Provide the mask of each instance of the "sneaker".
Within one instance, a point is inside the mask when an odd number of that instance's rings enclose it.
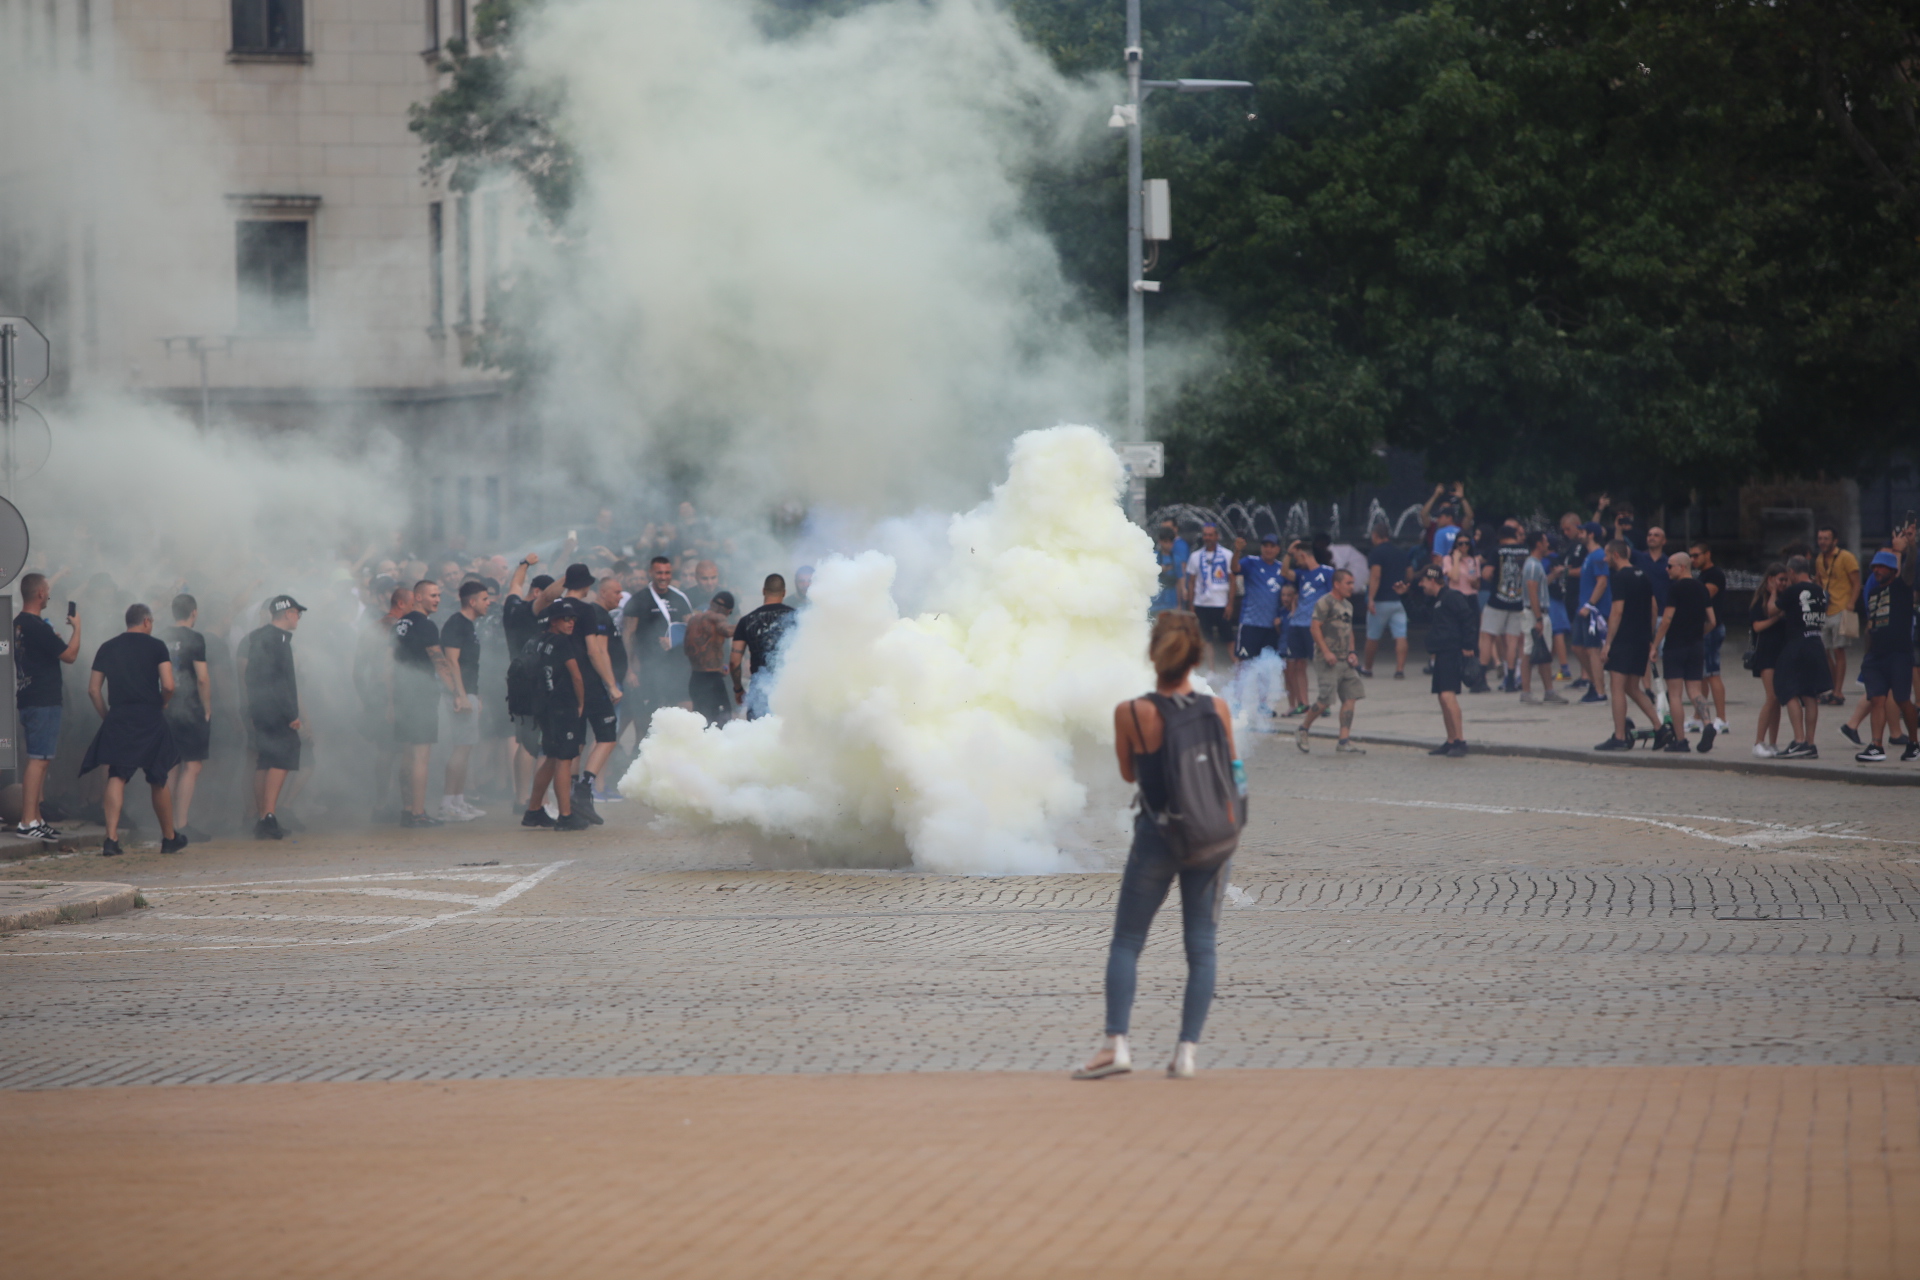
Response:
[[[1838,693],[1830,692],[1820,696],[1818,700],[1819,705],[1832,706],[1846,706],[1846,699]]]
[[[1542,697],[1541,701],[1546,704],[1553,705],[1567,705],[1569,700],[1555,691],[1549,690]]]
[[[114,839],[104,839],[101,847],[100,856],[105,857],[121,856],[124,852],[119,842]]]
[[[1718,732],[1713,724],[1707,724],[1701,729],[1700,741],[1697,749],[1702,755],[1711,751],[1717,739]]]
[[[284,838],[284,833],[274,815],[265,815],[256,822],[253,829],[253,838],[257,840],[279,840]]]
[[[1582,704],[1586,704],[1603,703],[1607,701],[1606,697],[1590,687],[1588,690],[1578,701]]]
[[[1363,678],[1373,678],[1375,672],[1370,668],[1362,667],[1356,669]]]
[[[1651,744],[1651,750],[1667,750],[1676,740],[1676,735],[1670,723],[1663,722],[1655,728]]]
[[[22,823],[17,826],[15,834],[25,838],[46,840],[59,838],[59,832],[43,820],[30,824]]]
[[[1310,752],[1309,739],[1309,730],[1303,726],[1295,730],[1294,736],[1296,746],[1300,752],[1306,753]]]
[[[484,816],[484,811],[476,809],[466,803],[463,796],[443,796],[440,807],[439,817],[442,822],[461,822],[472,821]]]
[[[174,837],[170,839],[163,838],[160,847],[160,852],[164,855],[182,853],[189,843],[189,839],[177,829]]]
[[[1816,749],[1809,744],[1793,741],[1778,753],[1778,759],[1794,759],[1807,758],[1810,752],[1817,755]]]
[[[1683,727],[1686,734],[1690,736],[1701,732],[1703,727],[1702,721],[1696,718],[1689,718],[1684,721]]]
[[[1855,727],[1843,723],[1840,727],[1841,734],[1850,742],[1857,746],[1864,745],[1862,738]]]
[[[1444,742],[1434,749],[1429,750],[1428,754],[1431,756],[1446,756],[1451,754],[1452,743],[1450,740]]]
[[[578,812],[574,812],[562,817],[555,823],[554,830],[559,831],[578,831],[588,829],[592,824]]]
[[[1683,736],[1677,736],[1663,748],[1659,748],[1667,753],[1682,754],[1691,753],[1691,748],[1687,739]]]
[[[1464,758],[1469,754],[1468,745],[1464,740],[1456,740],[1448,744],[1447,756],[1451,758]]]
[[[1405,679],[1405,674],[1404,670],[1396,670],[1393,677],[1396,680],[1401,680]]]
[[[572,798],[572,816],[579,818],[584,824],[596,826],[604,824],[604,819],[597,813],[590,790],[583,792],[576,790]]]
[[[1717,718],[1713,721],[1712,726],[1717,734],[1725,734],[1730,731],[1730,727],[1727,722],[1722,719]]]
[[[458,799],[459,807],[466,821],[476,820],[486,816],[486,810],[480,809],[471,804],[463,794]]]
[[[1541,700],[1530,692],[1521,692],[1518,700],[1520,704],[1529,705],[1537,705]]]
[[[1810,760],[1819,758],[1818,746],[1812,742],[1802,743],[1800,753],[1796,758]]]
[[[1606,741],[1596,745],[1595,751],[1626,751],[1632,748],[1632,739],[1622,739],[1610,736]]]
[[[1336,744],[1336,752],[1350,754],[1365,754],[1365,750],[1347,739],[1339,739]]]
[[[548,815],[544,809],[531,809],[524,812],[521,822],[522,826],[528,828],[553,828],[556,824],[556,819]]]
[[[1590,687],[1590,681],[1584,677],[1570,681],[1569,687],[1576,689],[1584,689]],[[1567,671],[1563,667],[1562,672],[1564,679]]]
[[[403,814],[400,824],[402,828],[429,828],[444,825],[441,820],[424,813],[416,813],[408,812]]]
[[[1571,681],[1571,673],[1570,669],[1567,665],[1563,664],[1559,667],[1559,678],[1563,681]]]
[[[1854,756],[1855,761],[1862,763],[1873,763],[1884,762],[1887,758],[1884,748],[1877,744],[1869,744]]]
[[[1920,758],[1920,742],[1909,741],[1903,751],[1900,758],[1902,762],[1910,762]]]
[[[1764,742],[1756,742],[1752,748],[1752,754],[1757,758],[1773,758],[1779,754],[1775,748]]]

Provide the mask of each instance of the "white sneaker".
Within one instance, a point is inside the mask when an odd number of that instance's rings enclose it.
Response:
[[[1752,754],[1758,758],[1774,758],[1778,753],[1776,749],[1763,742],[1756,742],[1752,749]]]
[[[1699,719],[1689,718],[1684,721],[1684,731],[1689,735],[1698,734],[1703,729],[1703,724]]]
[[[460,814],[462,820],[476,820],[484,817],[486,812],[472,805],[462,794],[456,798]]]
[[[1722,719],[1716,718],[1713,722],[1716,734],[1723,735],[1730,732],[1730,726]]]
[[[1167,1072],[1169,1078],[1182,1079],[1193,1079],[1197,1072],[1196,1055],[1197,1046],[1192,1042],[1181,1041],[1177,1046],[1176,1052]]]
[[[460,797],[444,795],[440,803],[438,815],[443,822],[459,822],[472,820],[473,815],[469,814],[463,806]]]

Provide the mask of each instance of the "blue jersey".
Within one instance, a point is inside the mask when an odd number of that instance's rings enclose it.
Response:
[[[1596,584],[1600,578],[1610,574],[1604,549],[1596,548],[1586,556],[1580,571],[1579,599],[1574,606],[1575,612],[1590,601]],[[1595,605],[1601,618],[1609,617],[1611,605],[1611,588],[1603,592]]]
[[[1316,569],[1295,571],[1295,583],[1298,594],[1297,604],[1290,620],[1290,625],[1301,627],[1310,627],[1314,605],[1330,592],[1335,570],[1329,566],[1322,566]]]
[[[1256,555],[1242,558],[1239,567],[1244,590],[1240,625],[1270,629],[1276,625],[1282,581],[1280,562],[1268,563]]]

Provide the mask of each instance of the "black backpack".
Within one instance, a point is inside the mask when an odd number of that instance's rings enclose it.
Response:
[[[511,716],[530,716],[539,714],[541,700],[539,685],[540,658],[537,652],[539,637],[526,640],[519,653],[511,659],[507,671],[507,710]]]
[[[1167,796],[1165,811],[1155,812],[1141,799],[1142,806],[1155,823],[1182,869],[1204,870],[1222,865],[1236,852],[1239,835],[1247,820],[1248,801],[1238,794],[1227,735],[1211,697],[1195,694],[1173,697],[1155,693],[1147,695],[1161,715],[1164,736],[1160,753]]]

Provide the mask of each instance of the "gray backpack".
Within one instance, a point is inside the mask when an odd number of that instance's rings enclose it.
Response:
[[[1159,712],[1164,729],[1160,754],[1167,795],[1165,811],[1157,812],[1141,801],[1183,869],[1205,870],[1224,864],[1236,852],[1239,835],[1247,820],[1247,800],[1240,796],[1233,776],[1230,746],[1211,697],[1196,694],[1173,697],[1156,693],[1147,695]]]

